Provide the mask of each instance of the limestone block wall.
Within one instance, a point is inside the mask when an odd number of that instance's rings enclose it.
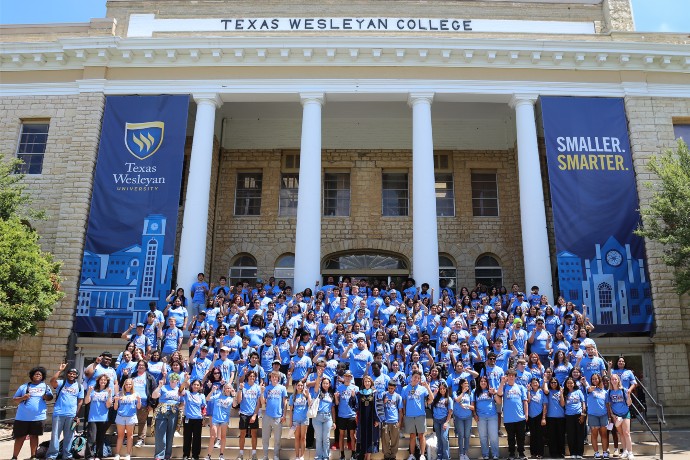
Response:
[[[49,215],[47,220],[33,223],[41,235],[40,243],[44,249],[52,252],[57,260],[62,261],[62,288],[65,293],[63,300],[55,306],[53,315],[46,323],[37,337],[23,337],[18,342],[0,341],[0,353],[14,357],[10,386],[12,390],[26,381],[29,368],[41,364],[53,372],[65,357],[68,338],[71,331],[78,290],[85,233],[89,211],[95,166],[105,99],[103,93],[85,93],[71,96],[49,96],[0,98],[0,150],[7,155],[15,155],[22,120],[49,119],[50,125],[42,175],[26,176],[27,191],[35,198],[36,206],[45,209]]]
[[[655,359],[655,376],[660,398],[669,414],[690,414],[690,388],[684,383],[690,373],[690,340],[687,335],[690,328],[690,316],[688,312],[688,296],[681,298],[677,295],[672,284],[673,276],[672,269],[664,264],[661,259],[663,250],[660,245],[651,241],[646,241],[647,260],[651,284],[655,315],[655,329],[653,338]],[[657,180],[647,167],[650,157],[668,148],[674,148],[676,144],[673,128],[674,121],[687,117],[690,112],[690,100],[677,98],[626,97],[625,102],[628,119],[632,152],[641,206],[648,205],[652,193],[644,186],[645,182]]]
[[[504,283],[522,282],[524,276],[521,247],[513,243],[520,240],[519,206],[515,151],[443,151],[451,156],[452,171],[454,175],[455,217],[440,217],[438,221],[439,251],[450,255],[456,262],[459,286],[472,286],[474,282],[474,265],[478,256],[487,253],[496,255],[504,269]],[[249,253],[257,259],[259,277],[272,276],[276,258],[286,253],[294,253],[295,218],[278,216],[279,189],[281,170],[281,150],[221,150],[221,181],[219,185],[212,269],[212,280],[227,274],[234,257],[241,253]],[[336,150],[323,150],[322,164],[325,171],[349,171],[351,195],[350,217],[322,217],[322,257],[340,251],[371,250],[397,253],[412,259],[412,225],[411,208],[409,217],[381,217],[381,171],[386,170],[411,172],[411,152],[407,150]],[[500,217],[472,217],[470,173],[472,169],[495,170],[498,176]],[[238,171],[263,171],[263,183],[261,216],[234,216],[236,179]]]

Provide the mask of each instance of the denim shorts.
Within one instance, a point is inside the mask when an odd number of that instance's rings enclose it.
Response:
[[[292,423],[292,427],[294,428],[298,426],[308,426],[309,424],[309,419],[302,421],[297,421],[293,420]]]
[[[599,416],[591,414],[588,414],[588,424],[590,428],[602,427],[606,427],[608,425],[609,421],[608,417],[607,415],[603,415]]]

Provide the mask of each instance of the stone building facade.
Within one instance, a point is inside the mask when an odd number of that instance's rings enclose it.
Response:
[[[109,0],[107,17],[82,24],[0,26],[0,145],[4,154],[15,155],[23,122],[48,119],[50,129],[41,173],[26,176],[28,190],[51,217],[36,224],[43,248],[62,260],[65,296],[37,337],[24,337],[18,343],[0,342],[0,360],[10,373],[0,389],[5,395],[24,382],[27,370],[38,362],[52,369],[65,357],[68,342],[76,344],[78,366],[104,349],[121,350],[120,338],[72,335],[83,249],[106,95],[133,94],[192,94],[175,255],[180,264],[185,263],[183,217],[191,193],[209,193],[208,219],[197,223],[195,236],[206,234],[203,250],[183,268],[207,273],[212,281],[229,274],[240,256],[251,255],[258,277],[273,276],[281,256],[302,257],[295,247],[300,223],[295,215],[281,215],[281,180],[302,168],[288,167],[285,159],[299,154],[309,133],[300,124],[305,114],[301,103],[317,100],[320,107],[320,169],[312,177],[320,184],[327,173],[349,172],[349,213],[338,217],[320,214],[321,201],[307,216],[319,215],[318,264],[309,267],[319,278],[330,256],[365,253],[396,256],[419,279],[414,247],[429,243],[416,231],[433,235],[438,252],[452,262],[457,286],[474,286],[478,259],[487,254],[500,263],[503,284],[533,285],[524,241],[533,234],[520,203],[526,181],[534,181],[529,191],[542,190],[548,241],[537,242],[549,250],[555,268],[555,245],[542,133],[539,132],[538,172],[530,176],[519,170],[518,138],[522,128],[515,108],[542,95],[624,97],[640,205],[650,200],[644,182],[654,180],[646,165],[651,156],[675,144],[674,125],[690,123],[690,54],[686,35],[635,33],[629,0],[417,1],[303,1],[295,2]],[[689,300],[674,293],[671,270],[661,262],[661,247],[647,240],[647,260],[655,312],[655,329],[650,336],[599,337],[598,341],[608,355],[633,354],[646,382],[673,415],[690,414],[690,388],[680,381],[690,376]],[[421,224],[414,198],[413,107],[419,99],[430,106],[434,155],[446,157],[447,165],[435,171],[449,174],[453,185],[452,216],[437,216],[435,232]],[[311,18],[403,18],[417,24],[418,30],[246,30],[218,28],[210,31],[193,19],[208,18]],[[213,104],[213,136],[210,173],[205,184],[189,184],[187,174],[194,161],[197,112]],[[409,214],[397,217],[382,216],[382,173],[408,173]],[[477,217],[473,214],[472,171],[495,173],[500,211],[497,217]],[[240,216],[235,212],[238,172],[262,172],[260,215]],[[501,30],[489,27],[464,34],[420,29],[423,17],[517,21]],[[563,33],[567,26],[591,28],[591,32]],[[160,25],[169,18],[183,21],[180,27]],[[178,284],[188,290],[192,281],[178,277]]]

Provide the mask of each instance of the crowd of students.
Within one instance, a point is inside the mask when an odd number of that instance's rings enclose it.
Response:
[[[459,460],[468,460],[471,427],[477,425],[483,459],[498,459],[501,424],[507,435],[509,459],[526,459],[525,438],[529,432],[531,457],[541,459],[547,444],[550,458],[564,458],[567,445],[570,458],[582,458],[588,425],[595,459],[616,455],[633,460],[630,436],[631,396],[637,382],[622,356],[614,365],[603,360],[589,334],[592,329],[584,306],[577,307],[559,296],[554,306],[533,287],[528,297],[515,284],[511,289],[477,286],[472,292],[463,287],[457,295],[445,286],[437,300],[426,282],[419,287],[409,278],[399,293],[392,285],[327,281],[325,286],[294,294],[284,281],[258,282],[253,290],[244,282],[230,287],[222,277],[218,286],[209,286],[200,273],[188,300],[183,289],[172,291],[162,312],[153,302],[145,323],[132,324],[122,335],[127,347],[115,358],[106,351],[84,370],[83,387],[77,371],[62,365],[47,385],[45,368],[32,369],[29,382],[18,389],[14,399],[19,404],[14,428],[15,458],[28,434],[33,454],[46,416],[46,401],[55,397],[52,438],[47,458],[57,458],[59,438],[63,436],[63,459],[72,458],[69,449],[75,426],[83,420],[88,432],[87,458],[102,459],[106,432],[113,423],[117,426],[116,460],[130,458],[134,449],[144,445],[148,426],[155,431],[155,459],[170,459],[175,434],[182,430],[184,459],[224,457],[230,417],[239,417],[239,460],[257,458],[258,429],[262,429],[263,459],[268,459],[271,444],[274,460],[279,460],[283,425],[292,427],[296,460],[304,460],[306,445],[315,446],[315,460],[327,460],[331,454],[331,432],[341,459],[356,456],[364,460],[381,450],[385,460],[396,459],[401,433],[409,437],[409,460],[426,460],[427,414],[432,418],[437,441],[436,460],[450,460],[449,429],[451,424],[458,439]],[[201,432],[208,423],[210,438],[203,454]],[[609,454],[609,432],[613,433],[615,449]],[[251,452],[245,455],[246,436],[250,438]],[[84,403],[84,419],[77,418]]]

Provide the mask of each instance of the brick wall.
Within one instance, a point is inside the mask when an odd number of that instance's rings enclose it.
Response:
[[[47,210],[48,220],[35,222],[35,227],[41,235],[40,243],[44,249],[52,252],[57,260],[62,261],[62,288],[65,293],[63,300],[55,306],[54,312],[37,337],[22,337],[18,342],[0,341],[0,352],[14,356],[10,388],[14,389],[27,380],[27,373],[32,366],[43,365],[52,373],[65,356],[68,338],[71,330],[78,289],[85,233],[89,210],[95,164],[105,99],[102,93],[87,93],[73,96],[0,98],[0,126],[4,127],[0,132],[0,149],[6,153],[15,153],[21,123],[23,119],[46,118],[50,120],[49,134],[42,174],[26,177],[27,191],[36,198],[35,206]]]
[[[684,384],[679,384],[679,379],[686,380],[690,374],[689,355],[690,340],[687,333],[690,328],[690,316],[688,312],[688,297],[680,298],[674,290],[672,269],[664,264],[661,258],[663,249],[658,243],[647,240],[646,245],[648,269],[650,276],[655,315],[655,330],[653,339],[655,350],[656,379],[659,396],[667,411],[672,414],[690,414],[690,388]],[[643,184],[656,179],[647,166],[649,159],[663,150],[669,148],[674,148],[676,144],[673,128],[674,117],[687,117],[690,112],[690,100],[684,99],[636,97],[627,97],[625,101],[638,190],[641,206],[647,205],[652,193]]]
[[[504,283],[520,282],[524,276],[521,247],[512,243],[520,240],[518,186],[515,180],[516,162],[515,151],[448,151],[452,158],[456,216],[438,218],[439,251],[448,254],[455,260],[458,270],[458,282],[460,286],[472,286],[474,282],[474,265],[478,256],[487,253],[496,255],[504,270]],[[234,257],[241,253],[249,253],[257,259],[259,277],[271,276],[277,258],[286,253],[294,253],[295,217],[278,217],[279,186],[281,171],[281,150],[223,150],[220,163],[222,180],[219,187],[212,280],[227,274]],[[322,163],[324,170],[350,171],[351,177],[351,204],[349,217],[322,217],[322,256],[341,251],[369,250],[397,253],[410,260],[412,255],[412,225],[411,208],[409,217],[381,217],[381,170],[411,171],[411,152],[407,150],[323,150]],[[472,217],[470,174],[472,169],[494,169],[498,173],[500,217]],[[261,215],[255,217],[233,216],[237,171],[263,171],[263,183]]]

